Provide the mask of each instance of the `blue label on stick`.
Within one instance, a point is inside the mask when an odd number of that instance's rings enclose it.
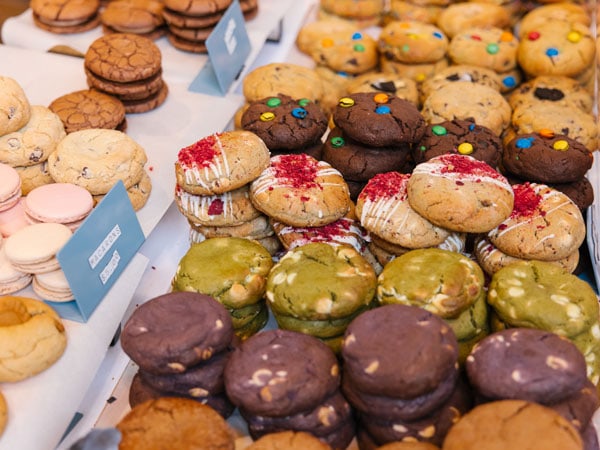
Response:
[[[86,322],[128,264],[144,241],[144,235],[123,183],[119,181],[94,209],[63,248],[58,252],[57,257],[75,298],[72,302],[61,303],[57,302],[49,302],[63,318],[82,322]]]

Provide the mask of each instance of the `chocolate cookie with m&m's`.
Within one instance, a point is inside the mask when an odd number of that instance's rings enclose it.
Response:
[[[409,143],[414,143],[420,140],[425,131],[426,124],[425,120],[415,105],[408,101],[391,94],[381,93],[354,93],[340,99],[333,113],[333,122],[350,137],[362,143],[376,147],[394,146]]]

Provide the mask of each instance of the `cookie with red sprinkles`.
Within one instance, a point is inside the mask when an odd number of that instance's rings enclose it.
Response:
[[[301,227],[311,227],[322,226],[333,222],[343,217],[350,210],[352,203],[350,199],[348,187],[340,172],[324,161],[320,161],[306,154],[281,154],[271,158],[269,167],[264,170],[250,185],[250,197],[255,207],[274,220],[289,225]]]
[[[514,196],[512,187],[504,176],[484,162],[467,155],[455,154],[445,154],[433,158],[423,163],[417,164],[407,184],[408,201],[413,209],[434,224],[455,231],[470,233],[479,233],[488,232],[505,220],[513,212]]]
[[[241,187],[257,178],[269,165],[270,152],[263,141],[254,133],[242,129],[213,134],[205,137],[179,151],[175,165],[175,169],[177,184],[184,190],[192,194],[203,195],[221,194]]]
[[[513,186],[515,197],[513,210],[509,217],[488,233],[487,237],[489,241],[505,253],[519,258],[549,261],[555,261],[567,257],[579,248],[585,239],[586,233],[585,223],[580,210],[570,198],[561,192],[543,184],[531,183],[524,183]]]

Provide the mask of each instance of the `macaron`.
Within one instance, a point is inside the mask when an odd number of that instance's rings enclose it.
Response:
[[[18,270],[28,273],[35,274],[49,272],[59,269],[60,265],[56,257],[57,252],[65,245],[72,235],[71,231],[66,225],[55,223],[40,223],[27,226],[7,238],[4,246],[8,260]]]
[[[17,171],[12,167],[4,163],[0,163],[0,179],[3,181],[0,184],[0,212],[10,208],[16,204],[21,196],[21,180]]]
[[[32,287],[35,293],[43,299],[56,302],[65,302],[73,300],[74,297],[64,272],[60,269],[53,271],[34,275],[32,283]]]
[[[32,275],[18,270],[12,265],[6,256],[4,246],[0,246],[0,295],[10,294],[18,291],[24,288],[30,284],[32,280]]]
[[[8,237],[23,228],[29,225],[26,216],[23,204],[24,197],[21,197],[19,201],[12,207],[0,212],[0,234],[4,237]]]
[[[93,198],[89,191],[82,187],[71,183],[50,183],[52,184],[43,185],[36,188],[29,192],[24,201],[24,210],[30,223],[59,223],[64,224],[69,227],[74,232],[93,208],[94,203]]]

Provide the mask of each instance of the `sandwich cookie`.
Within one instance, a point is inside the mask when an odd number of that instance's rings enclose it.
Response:
[[[100,7],[100,0],[87,1],[77,0],[33,0],[30,5],[32,12],[34,24],[38,27],[48,32],[60,34],[66,34],[79,33],[93,29],[100,24],[100,19],[99,15]]]
[[[32,275],[18,270],[13,266],[6,256],[4,245],[0,245],[0,295],[4,295],[16,292],[24,288],[30,284],[32,280]]]
[[[50,272],[35,274],[33,278],[32,285],[34,292],[43,299],[55,302],[65,302],[73,300],[74,296],[67,279],[63,271],[59,269]]]

